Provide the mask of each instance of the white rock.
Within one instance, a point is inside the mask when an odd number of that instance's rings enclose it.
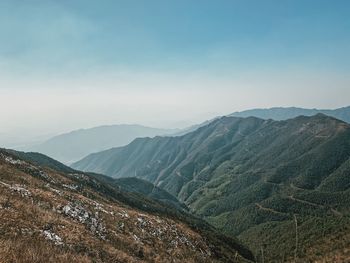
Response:
[[[56,245],[62,245],[63,243],[62,239],[56,234],[52,232],[49,230],[45,230],[44,229],[43,234],[47,240],[53,241]]]

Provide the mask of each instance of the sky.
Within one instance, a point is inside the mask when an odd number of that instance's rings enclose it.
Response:
[[[350,105],[350,1],[344,0],[127,0],[0,0],[0,135],[7,140],[20,137],[47,136],[76,129],[108,124],[133,123],[166,128],[184,127],[216,116],[247,109],[280,106],[294,106],[310,108],[335,108]]]

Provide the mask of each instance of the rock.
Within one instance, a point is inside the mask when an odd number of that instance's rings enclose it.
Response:
[[[74,184],[68,184],[70,185],[67,184],[63,184],[62,186],[71,190],[78,190],[79,186]]]
[[[94,215],[80,204],[73,204],[69,203],[62,208],[62,213],[76,220],[85,225],[92,232],[98,235],[101,239],[105,239],[106,229],[99,218],[98,211],[97,213],[96,211]]]
[[[52,232],[50,231],[52,230],[43,230],[45,231],[41,231],[47,240],[49,240],[55,243],[55,245],[63,245],[63,242],[61,238],[56,234]]]
[[[15,192],[17,192],[23,197],[29,197],[31,196],[31,192],[29,190],[25,189],[23,185],[17,185],[17,184],[13,186],[10,186],[10,189]]]

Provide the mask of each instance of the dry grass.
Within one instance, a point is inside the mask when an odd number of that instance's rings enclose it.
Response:
[[[185,224],[176,220],[147,213],[129,207],[117,201],[113,201],[87,187],[79,190],[69,189],[70,185],[74,187],[76,183],[72,178],[48,169],[41,170],[55,182],[49,182],[44,178],[33,176],[24,167],[7,163],[0,158],[0,211],[0,263],[28,262],[32,263],[51,262],[77,262],[81,263],[90,262],[149,262],[221,262],[220,258],[211,253],[211,246],[206,239]],[[83,222],[77,217],[67,214],[62,210],[68,204],[71,208],[78,207],[87,213],[89,220]],[[49,240],[43,231],[48,231],[60,238],[60,244],[55,243],[55,240]],[[18,185],[31,193],[24,196],[22,192],[10,188]],[[99,230],[92,229],[93,219],[98,221]]]
[[[88,256],[75,253],[68,251],[47,243],[39,237],[32,237],[30,238],[21,236],[23,237],[18,237],[8,240],[0,239],[0,262],[5,263],[62,263],[66,262],[87,263],[94,262]]]

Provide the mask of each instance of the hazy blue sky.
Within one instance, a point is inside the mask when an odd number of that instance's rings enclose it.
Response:
[[[350,1],[346,0],[161,0],[103,0],[99,1],[79,0],[0,0],[0,132],[54,133],[76,128],[115,123],[136,123],[167,127],[182,126],[218,115],[249,108],[279,106],[294,106],[332,108],[348,105],[350,96]]]

